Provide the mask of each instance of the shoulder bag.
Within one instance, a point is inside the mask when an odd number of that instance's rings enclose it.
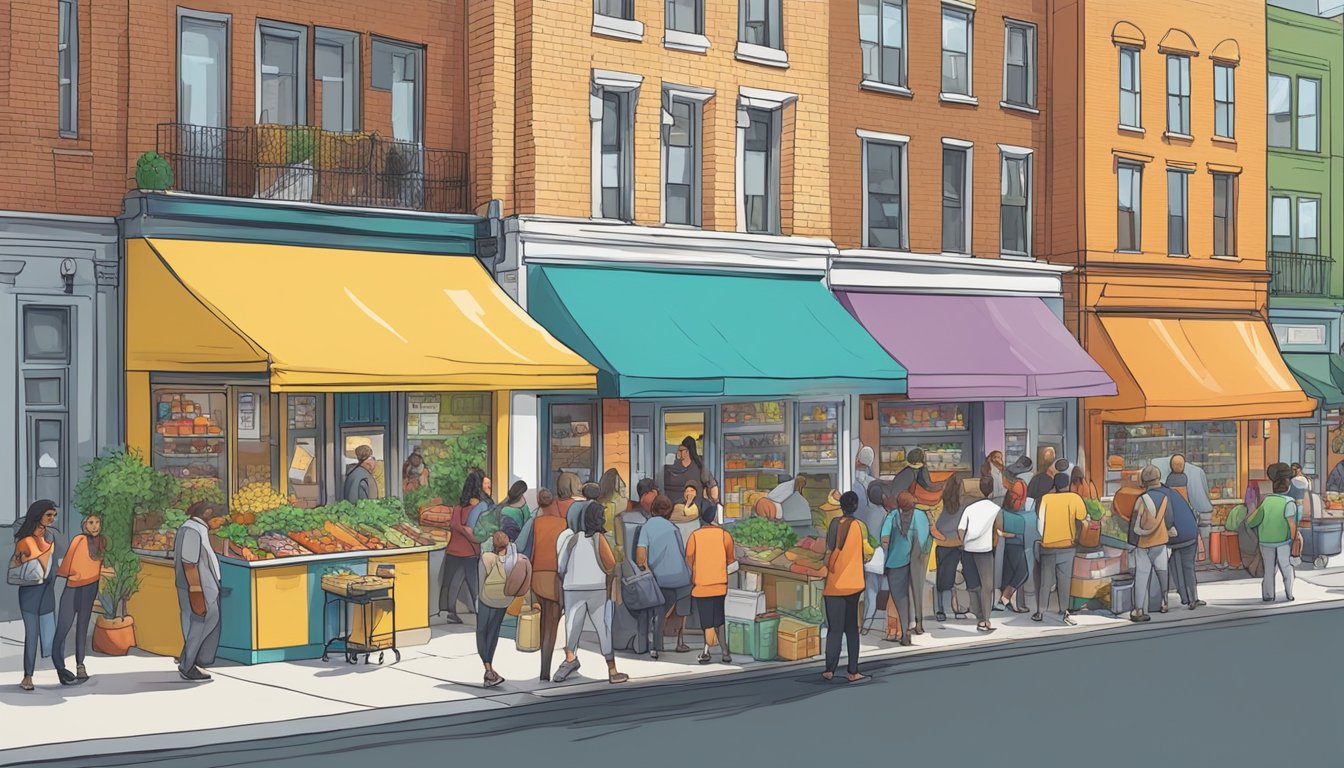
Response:
[[[633,555],[622,562],[621,592],[625,606],[630,610],[636,612],[656,608],[664,604],[663,596],[651,569],[642,569],[635,565]],[[636,532],[631,550],[631,554],[637,549],[642,529],[642,525]]]
[[[34,558],[18,565],[9,567],[7,573],[7,584],[15,586],[38,586],[45,582],[47,574],[39,558]]]

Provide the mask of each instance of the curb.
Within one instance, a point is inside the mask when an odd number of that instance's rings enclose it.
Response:
[[[646,692],[682,686],[691,681],[713,686],[817,671],[817,656],[807,660],[770,662],[743,668],[693,674],[677,673],[635,680],[628,685],[615,688],[601,681],[530,692],[501,692],[458,701],[373,708],[362,711],[176,733],[149,734],[43,745],[0,752],[0,765],[36,764],[117,754],[130,754],[205,748],[222,744],[263,741],[299,735],[310,736],[394,724],[404,728],[438,718],[466,715],[486,716],[524,707],[600,697],[612,692],[635,690]],[[952,648],[925,647],[914,651],[896,646],[871,652],[863,658],[867,674],[899,674],[959,665],[1011,655],[1028,654],[1070,647],[1083,647],[1163,633],[1207,629],[1279,615],[1344,609],[1344,599],[1330,599],[1307,604],[1225,610],[1217,615],[1195,616],[1139,626],[1127,622],[1091,627],[1051,627],[1056,630],[1044,636],[1013,639],[984,638]]]

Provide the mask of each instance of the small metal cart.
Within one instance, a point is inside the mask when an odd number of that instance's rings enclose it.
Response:
[[[1344,550],[1344,521],[1323,519],[1314,519],[1309,526],[1299,529],[1303,536],[1302,558],[1303,562],[1310,561],[1319,569],[1327,566],[1329,557],[1340,555]]]
[[[373,653],[378,653],[378,664],[384,663],[386,650],[392,650],[395,663],[401,661],[401,655],[396,646],[396,605],[394,597],[394,581],[388,578],[372,583],[366,581],[349,581],[330,584],[325,578],[321,586],[326,597],[323,613],[323,624],[325,633],[329,612],[335,607],[340,617],[339,629],[336,636],[325,639],[322,661],[328,661],[334,645],[340,643],[335,652],[343,654],[348,664],[357,664],[360,653],[364,655],[364,664],[369,664]],[[352,605],[362,612],[364,635],[359,643],[353,639],[350,618]],[[376,624],[380,608],[386,609],[391,618],[391,632],[376,633]]]

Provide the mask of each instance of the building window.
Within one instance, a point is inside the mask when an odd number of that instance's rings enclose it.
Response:
[[[79,95],[78,10],[75,0],[58,0],[59,21],[58,36],[59,129],[61,136],[74,137],[78,132],[78,99]]]
[[[1141,96],[1140,53],[1138,49],[1123,46],[1120,50],[1120,125],[1133,128],[1141,128]]]
[[[1231,66],[1222,64],[1214,64],[1215,134],[1220,137],[1231,138],[1235,137],[1235,68]]]
[[[633,0],[595,0],[594,12],[598,15],[628,20],[633,20],[634,16],[634,4]]]
[[[227,96],[229,20],[225,17],[180,16],[179,40],[178,122],[194,126],[223,127],[227,119]]]
[[[745,111],[745,126],[743,140],[743,202],[745,231],[753,233],[777,233],[779,229],[779,161],[780,111],[747,107]]]
[[[360,42],[358,33],[322,28],[317,28],[315,32],[314,61],[314,79],[319,85],[318,96],[321,114],[321,125],[324,130],[338,132],[352,132],[358,130],[360,123],[359,103],[360,87],[360,75],[359,60]]]
[[[1214,225],[1213,256],[1235,256],[1237,252],[1237,221],[1236,176],[1231,174],[1213,173],[1213,221]]]
[[[906,87],[905,32],[905,9],[904,0],[859,0],[859,22],[864,80],[900,87]]]
[[[1001,251],[1004,255],[1031,256],[1031,223],[1030,219],[1031,179],[1031,155],[1004,152],[1001,161],[1001,201],[1000,205]]]
[[[259,21],[257,28],[257,123],[262,124],[294,125],[307,123],[305,98],[306,94],[304,67],[307,60],[306,28],[272,22]]]
[[[1188,183],[1189,175],[1186,171],[1168,169],[1168,254],[1173,255],[1188,255]]]
[[[424,48],[375,38],[371,44],[372,67],[372,89],[391,92],[391,120],[394,140],[401,142],[421,143],[423,134],[423,96]]]
[[[1298,198],[1297,203],[1297,213],[1298,219],[1296,253],[1315,255],[1319,254],[1319,227],[1318,218],[1319,200],[1312,198]]]
[[[1191,94],[1190,71],[1190,57],[1181,55],[1168,55],[1167,60],[1167,103],[1168,107],[1167,130],[1172,134],[1190,135],[1190,98]]]
[[[783,46],[781,23],[781,0],[739,0],[739,41],[743,43],[782,50]]]
[[[633,115],[630,92],[604,89],[601,95],[600,143],[600,206],[599,213],[600,217],[628,221],[633,220],[633,194],[631,153],[631,139]]]
[[[907,248],[906,213],[904,206],[906,145],[902,143],[865,140],[863,146],[865,200],[864,215],[864,247],[903,250]]]
[[[1297,149],[1310,152],[1318,152],[1320,147],[1319,136],[1319,103],[1320,81],[1316,79],[1298,78],[1297,126]]]
[[[1288,253],[1293,252],[1292,213],[1292,200],[1285,196],[1275,196],[1271,198],[1270,245],[1271,252]]]
[[[702,0],[666,0],[665,11],[665,29],[677,31],[689,34],[703,34],[704,26],[704,12]]]
[[[972,11],[945,6],[942,9],[942,93],[949,94],[971,96],[970,64],[972,39],[971,35],[972,23]]]
[[[1117,250],[1124,252],[1141,252],[1142,166],[1122,163],[1117,167],[1118,194]]]
[[[664,119],[664,215],[666,223],[695,226],[701,225],[701,146],[702,108],[698,101],[672,96],[667,98],[667,115]]]
[[[970,187],[968,178],[969,168],[969,148],[944,146],[943,151],[942,250],[947,253],[969,253],[967,232],[969,219],[968,210],[970,202],[966,192]]]
[[[1268,112],[1267,142],[1270,147],[1292,148],[1291,85],[1291,78],[1282,75],[1270,74],[1268,80],[1267,106]]]
[[[23,311],[24,346],[23,351],[23,358],[26,363],[67,364],[71,358],[71,310],[67,307],[28,306]]]
[[[1008,104],[1033,108],[1036,103],[1036,29],[1035,25],[1010,20],[1005,22],[1005,60],[1003,100]]]

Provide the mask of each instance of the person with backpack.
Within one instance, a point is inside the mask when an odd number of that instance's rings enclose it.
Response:
[[[822,674],[823,679],[831,681],[838,666],[842,640],[846,643],[848,656],[847,677],[851,683],[866,679],[859,671],[859,601],[865,586],[864,565],[874,552],[869,540],[867,527],[854,516],[858,506],[858,495],[853,491],[848,491],[840,496],[842,515],[832,520],[827,533],[827,572],[823,589],[823,596],[828,632],[826,640],[825,668]]]
[[[890,603],[896,614],[894,625],[889,615],[887,642],[898,642],[904,646],[912,645],[911,636],[914,632],[915,622],[904,623],[910,616],[912,571],[917,567],[915,553],[921,552],[930,539],[928,515],[916,509],[916,498],[908,491],[896,489],[886,483],[874,483],[869,486],[869,504],[879,505],[887,511],[880,533],[882,546],[885,554],[884,573],[887,583]],[[898,630],[898,634],[890,634],[893,626]]]
[[[480,588],[476,634],[477,649],[484,666],[484,688],[491,688],[505,681],[495,670],[493,663],[507,609],[519,597],[527,594],[531,586],[532,568],[527,557],[518,553],[515,545],[504,531],[496,531],[492,538],[492,551],[483,552],[480,559]]]
[[[1198,598],[1196,563],[1199,547],[1198,517],[1192,505],[1180,488],[1169,485],[1172,474],[1163,485],[1167,492],[1166,497],[1169,504],[1168,519],[1174,531],[1169,542],[1170,556],[1170,572],[1181,601],[1190,611],[1207,604]]]
[[[1136,572],[1134,591],[1134,605],[1129,619],[1134,622],[1147,622],[1152,620],[1147,610],[1153,576],[1157,577],[1162,612],[1167,613],[1168,574],[1170,530],[1172,526],[1170,519],[1171,497],[1179,495],[1161,485],[1161,470],[1150,464],[1140,472],[1140,481],[1146,490],[1139,498],[1131,522],[1129,542],[1135,549]]]
[[[553,680],[561,683],[581,667],[577,651],[585,626],[591,626],[598,637],[600,650],[606,661],[609,682],[614,684],[628,681],[629,676],[617,671],[611,635],[612,604],[610,597],[610,579],[616,568],[615,555],[605,535],[605,510],[601,504],[590,501],[584,505],[582,515],[582,532],[564,531],[557,539],[557,565],[562,581],[566,625],[565,660],[556,671]]]
[[[540,681],[550,682],[551,666],[562,612],[563,589],[558,569],[558,540],[567,529],[565,518],[555,500],[554,493],[543,487],[537,494],[538,514],[528,520],[518,538],[518,549],[530,558],[533,570],[532,591],[540,607]]]
[[[1298,506],[1290,496],[1291,472],[1287,464],[1275,463],[1266,470],[1272,486],[1272,493],[1264,498],[1246,522],[1247,527],[1254,531],[1258,537],[1260,554],[1264,570],[1262,581],[1262,600],[1269,603],[1275,601],[1275,568],[1281,573],[1286,600],[1290,602],[1294,601],[1293,591],[1294,571],[1291,561],[1292,543],[1297,536]]]
[[[664,652],[666,620],[674,616],[677,641],[676,652],[681,653],[689,652],[691,648],[684,643],[684,630],[691,604],[691,574],[687,564],[685,548],[679,529],[669,520],[674,506],[670,498],[659,493],[652,502],[650,520],[638,530],[634,544],[636,565],[652,572],[663,595],[664,605],[653,612],[651,658],[656,660]]]
[[[726,601],[729,573],[736,570],[735,547],[731,534],[716,524],[718,505],[707,498],[698,501],[700,526],[689,537],[686,544],[686,561],[692,576],[692,598],[705,638],[704,649],[696,661],[703,665],[711,662],[710,650],[717,643],[721,648],[723,664],[732,663],[725,626],[726,622]]]

